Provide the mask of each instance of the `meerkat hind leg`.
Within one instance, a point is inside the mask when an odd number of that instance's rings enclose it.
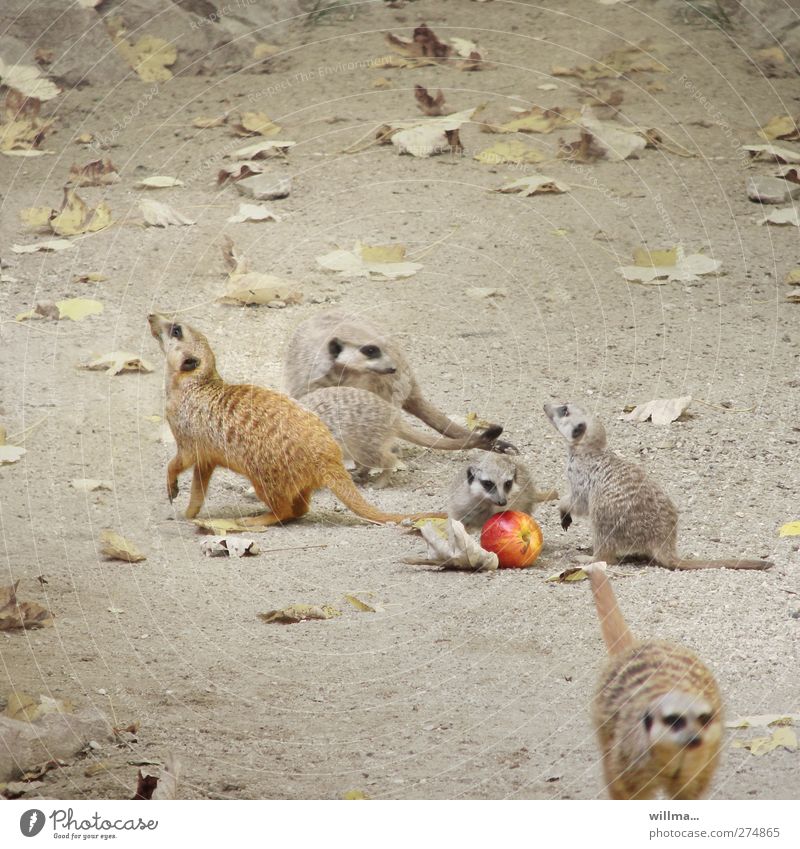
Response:
[[[176,498],[179,492],[178,480],[178,476],[193,464],[187,460],[179,451],[169,463],[167,469],[167,492],[170,503]]]

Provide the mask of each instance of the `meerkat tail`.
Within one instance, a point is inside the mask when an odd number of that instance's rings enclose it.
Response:
[[[534,496],[534,503],[540,503],[554,501],[558,501],[560,497],[558,491],[554,489],[550,489],[545,491],[537,491]]]
[[[745,560],[731,559],[709,560],[677,559],[669,564],[669,568],[680,570],[705,569],[721,568],[730,569],[753,570],[765,570],[769,569],[774,565],[773,562],[764,560]]]
[[[407,399],[403,405],[403,409],[420,419],[435,430],[448,437],[464,439],[473,436],[473,432],[453,421],[435,406],[419,395],[413,395]]]
[[[583,568],[588,574],[602,634],[610,655],[619,654],[634,645],[635,641],[618,606],[615,594],[606,574],[604,562],[598,562]]]
[[[343,468],[341,474],[331,478],[326,485],[336,496],[343,503],[353,512],[360,517],[378,524],[389,522],[398,523],[407,520],[416,520],[426,518],[446,518],[447,513],[426,513],[406,514],[384,513],[364,499],[354,484],[349,474]]]
[[[502,427],[498,426],[479,431],[470,432],[469,436],[456,438],[439,435],[428,434],[418,430],[401,421],[396,425],[396,433],[399,438],[416,445],[443,450],[458,450],[484,446],[499,436],[503,431]]]

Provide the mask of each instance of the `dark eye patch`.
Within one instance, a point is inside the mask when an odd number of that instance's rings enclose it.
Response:
[[[704,726],[708,725],[712,720],[713,716],[709,713],[704,713],[700,715],[699,714],[698,719],[699,723]]]
[[[174,338],[179,340],[183,340],[183,332],[181,326],[177,324],[172,324],[169,329],[169,334],[170,338]]]
[[[650,731],[652,727],[653,723],[653,718],[650,713],[646,713],[644,717],[643,721],[646,731]]]
[[[342,352],[343,348],[342,344],[339,340],[335,338],[329,341],[328,348],[330,355],[335,358]]]
[[[560,406],[557,410],[557,413],[559,417],[566,417],[568,413],[568,409],[566,405],[562,405],[564,406]]]
[[[509,480],[505,482],[504,488],[506,492],[509,492],[512,487],[513,483],[513,480]]]
[[[381,350],[378,346],[374,345],[366,345],[359,348],[362,354],[369,359],[375,359],[381,357]]]
[[[197,369],[200,364],[200,360],[195,357],[186,357],[183,361],[181,365],[181,371],[186,372],[192,371]]]
[[[677,714],[671,714],[664,717],[664,723],[669,726],[674,730],[679,731],[686,727],[686,719],[684,716]]]
[[[572,431],[572,439],[574,440],[580,438],[585,433],[586,429],[586,424],[582,422],[579,425],[575,425]]]
[[[484,489],[488,492],[492,492],[495,488],[495,484],[491,481],[481,480],[481,483]]]

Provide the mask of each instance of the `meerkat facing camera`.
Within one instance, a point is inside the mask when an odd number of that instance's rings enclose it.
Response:
[[[592,717],[603,758],[604,776],[611,799],[654,799],[660,794],[669,799],[698,799],[705,795],[719,761],[723,729],[721,697],[713,675],[694,653],[683,647],[657,640],[635,641],[618,607],[615,595],[606,575],[605,564],[600,562],[587,566],[598,618],[610,658],[600,677],[593,705]]]
[[[297,399],[316,389],[346,386],[367,390],[416,417],[447,437],[465,440],[473,435],[472,431],[454,422],[425,398],[410,366],[398,344],[365,318],[351,315],[341,310],[330,310],[307,319],[297,327],[288,344],[284,364],[284,388],[290,396]],[[495,439],[483,449],[516,454],[516,449],[509,443]],[[492,430],[498,426],[490,424],[486,430]]]
[[[478,447],[490,451],[494,439],[502,432],[502,427],[495,426],[479,431],[472,431],[466,438],[453,438],[425,433],[407,425],[403,420],[401,410],[370,391],[351,387],[329,387],[312,391],[298,399],[299,403],[319,416],[329,428],[342,449],[346,460],[351,460],[356,466],[356,479],[364,480],[373,468],[381,471],[374,485],[380,487],[387,485],[398,459],[392,448],[398,438],[420,446],[444,450],[460,450]]]
[[[439,514],[391,514],[382,512],[363,499],[343,465],[341,450],[321,419],[281,393],[257,386],[226,384],[217,372],[214,354],[204,334],[186,324],[175,322],[159,314],[148,316],[151,331],[167,358],[167,393],[166,416],[177,444],[177,452],[167,468],[167,492],[171,502],[178,494],[178,475],[193,466],[193,478],[187,518],[194,518],[201,509],[212,474],[218,465],[249,478],[257,495],[270,509],[261,516],[242,518],[241,523],[253,527],[263,527],[300,518],[308,512],[312,493],[318,488],[329,488],[348,508],[361,517],[379,523],[443,515]]]

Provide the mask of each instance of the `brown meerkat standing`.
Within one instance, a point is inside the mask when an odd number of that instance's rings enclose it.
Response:
[[[453,438],[435,435],[414,429],[403,421],[401,410],[368,390],[342,386],[318,389],[302,396],[298,402],[321,418],[329,428],[342,449],[345,459],[355,462],[357,479],[365,480],[371,469],[382,470],[374,485],[381,487],[387,484],[398,459],[391,449],[398,438],[420,446],[442,450],[460,450],[478,447],[491,450],[492,442],[502,431],[502,427],[496,426],[480,431],[471,431],[467,437]]]
[[[624,459],[607,449],[605,431],[601,423],[574,405],[568,403],[560,405],[544,404],[544,410],[551,423],[569,443],[567,474],[571,491],[559,504],[563,529],[569,528],[573,516],[589,515],[592,528],[594,558],[612,563],[625,556],[645,557],[663,567],[683,570],[709,568],[749,569],[763,570],[772,567],[771,561],[734,559],[716,560],[693,560],[680,558],[677,552],[678,511],[670,498],[639,466]]]
[[[603,758],[604,776],[611,799],[654,799],[660,794],[669,799],[697,799],[705,795],[718,763],[722,738],[722,705],[717,683],[708,668],[688,649],[662,641],[652,640],[638,642],[634,640],[617,605],[616,597],[606,575],[604,562],[585,566],[589,576],[597,613],[610,658],[600,677],[593,704],[592,717]]]
[[[195,329],[156,314],[147,317],[153,334],[166,356],[168,378],[166,416],[177,443],[177,452],[167,469],[167,490],[170,501],[178,495],[178,474],[194,466],[191,496],[185,516],[193,519],[201,509],[212,473],[218,465],[249,478],[258,497],[269,506],[269,511],[259,516],[242,519],[243,523],[257,528],[301,518],[308,510],[312,492],[327,486],[354,513],[373,522],[394,522],[444,514],[391,514],[382,512],[363,499],[343,465],[341,451],[326,426],[318,417],[281,393],[258,386],[226,384],[216,370],[215,357],[205,336]]]
[[[409,364],[396,342],[363,317],[351,315],[341,310],[330,310],[307,319],[297,327],[288,345],[284,363],[284,389],[292,398],[300,398],[313,390],[327,387],[346,386],[367,390],[416,417],[447,437],[461,439],[473,437],[474,433],[453,421],[425,398]],[[495,438],[478,447],[499,452],[517,453],[513,445]],[[491,424],[487,430],[502,433],[502,428]]]

